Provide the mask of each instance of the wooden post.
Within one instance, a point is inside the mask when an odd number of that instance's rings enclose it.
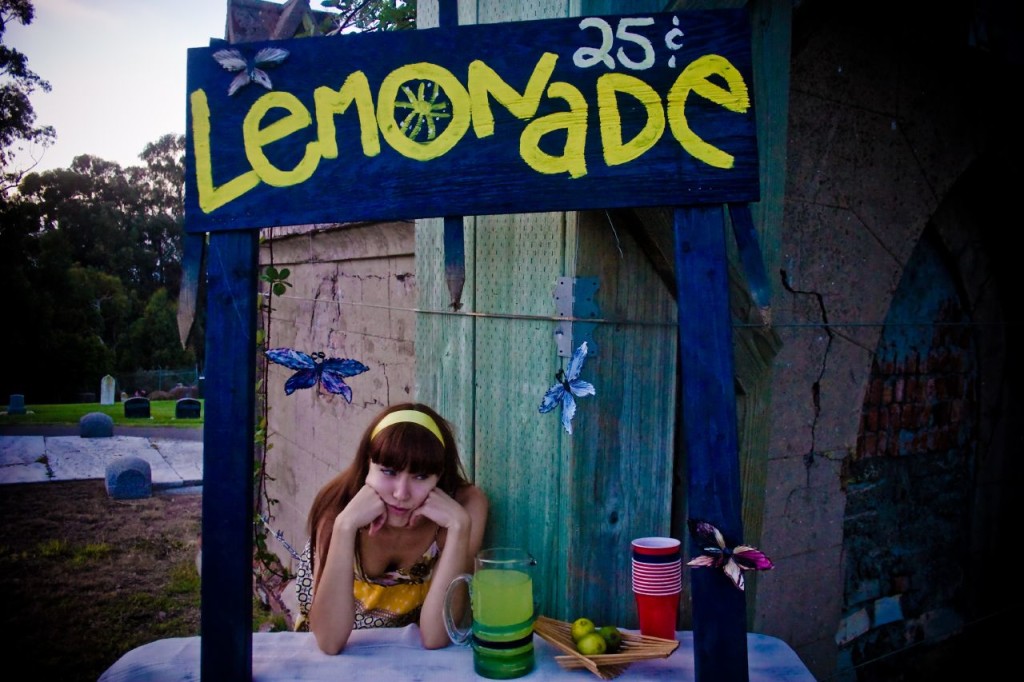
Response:
[[[465,250],[463,217],[459,215],[444,217],[443,225],[444,229],[443,241],[444,249],[445,275],[451,299],[451,307],[455,312],[462,308],[461,297],[465,281]],[[458,0],[439,0],[439,27],[453,27],[458,25]]]
[[[713,523],[733,544],[742,541],[742,527],[734,366],[724,219],[721,207],[677,208],[674,218],[680,364],[682,391],[680,422],[687,466],[688,492],[688,516]],[[690,569],[693,615],[695,675],[697,682],[745,682],[749,679],[747,654],[744,593],[736,588],[722,571],[708,568]]]
[[[204,427],[204,484],[202,514],[203,556],[201,582],[201,679],[220,682],[251,681],[253,495],[252,486],[255,404],[256,333],[258,250],[258,229],[211,234],[207,261],[206,416]]]

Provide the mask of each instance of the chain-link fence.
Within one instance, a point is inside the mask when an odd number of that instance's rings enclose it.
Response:
[[[117,393],[131,397],[137,395],[144,396],[154,399],[179,399],[183,397],[201,398],[203,378],[197,367],[187,368],[142,370],[119,374],[115,377]]]

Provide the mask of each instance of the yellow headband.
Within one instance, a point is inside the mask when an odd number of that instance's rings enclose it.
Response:
[[[434,420],[426,413],[415,410],[400,410],[388,414],[382,419],[378,423],[371,434],[370,440],[372,441],[381,431],[390,426],[399,423],[407,422],[417,424],[427,429],[436,436],[443,446],[445,445],[444,439],[438,426]]]

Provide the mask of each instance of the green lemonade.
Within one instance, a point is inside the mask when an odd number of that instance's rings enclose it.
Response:
[[[474,669],[479,676],[492,679],[512,679],[528,674],[534,667],[533,626],[534,608],[531,576],[525,572],[513,570],[479,569],[472,578],[472,599],[474,646]]]
[[[472,580],[472,608],[475,619],[488,628],[506,627],[522,624],[532,619],[533,613],[533,603],[532,580],[528,574],[514,570],[483,569],[476,572]]]

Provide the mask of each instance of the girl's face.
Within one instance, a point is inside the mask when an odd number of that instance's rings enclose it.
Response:
[[[412,512],[423,504],[429,494],[437,485],[440,476],[427,474],[414,474],[406,470],[398,470],[377,464],[371,461],[365,483],[376,491],[387,506],[387,525],[395,527],[407,527]]]

